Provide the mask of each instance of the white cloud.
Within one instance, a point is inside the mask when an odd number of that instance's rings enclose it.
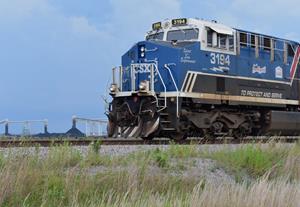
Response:
[[[78,17],[74,16],[75,17],[69,17],[68,20],[70,22],[72,30],[74,34],[79,35],[83,37],[94,37],[105,38],[109,38],[110,36],[108,33],[100,31],[95,25],[91,24],[87,18],[82,16]]]
[[[293,40],[300,41],[300,34],[295,32],[289,32],[285,34],[284,38],[291,40]]]
[[[158,21],[167,18],[177,17],[181,15],[180,8],[180,4],[179,0],[151,0],[153,1],[145,0],[110,0],[113,7],[112,21],[115,25],[114,24],[115,29],[127,30],[129,32],[128,28],[135,31],[141,28],[145,28],[149,29],[154,21]]]
[[[0,65],[2,76],[6,78],[0,82],[0,94],[8,94],[6,103],[0,104],[0,113],[9,118],[14,116],[27,118],[40,115],[54,121],[50,124],[62,129],[69,123],[62,123],[59,119],[69,118],[73,113],[90,114],[102,114],[102,108],[99,100],[100,94],[104,92],[113,66],[120,64],[121,56],[135,41],[142,40],[145,33],[151,26],[152,22],[181,15],[179,0],[109,0],[109,8],[113,10],[106,12],[111,15],[106,18],[101,18],[101,14],[96,18],[90,19],[82,13],[68,12],[58,7],[60,3],[54,4],[49,0],[0,0]],[[6,86],[13,82],[18,84],[8,88]],[[81,4],[93,4],[88,1]],[[27,90],[31,93],[23,93]]]
[[[146,0],[110,0],[114,10],[113,13],[113,21],[121,22],[128,22],[130,26],[140,26],[133,23],[140,23],[144,24],[149,21],[155,21],[167,18],[176,17],[181,16],[180,4],[180,0],[150,0],[152,1]]]
[[[265,17],[281,18],[285,19],[285,18],[294,16],[295,17],[299,17],[299,10],[297,6],[300,2],[297,0],[284,0],[286,1],[278,0],[267,0],[263,1],[259,0],[233,0],[232,4],[232,8],[236,10],[241,11],[245,14],[262,18]]]
[[[46,0],[11,0],[7,1],[3,0],[4,1],[0,1],[0,23],[12,26],[16,28],[18,24],[34,26],[37,22],[35,20],[39,18],[43,18],[45,20],[44,24],[49,26],[49,31],[54,32],[57,30],[61,30],[56,32],[61,34],[63,29],[66,33],[70,33],[78,37],[80,36],[86,38],[93,37],[97,37],[110,36],[100,31],[95,26],[91,24],[87,18],[83,16],[69,16],[65,15],[59,10],[54,7]],[[56,27],[59,25],[65,25],[62,27]],[[31,21],[35,21],[34,23]]]
[[[180,0],[125,0],[110,0],[112,11],[108,22],[103,22],[99,19],[100,24],[96,26],[91,23],[87,17],[83,16],[68,16],[63,14],[62,11],[56,8],[48,2],[50,0],[10,0],[8,1],[4,0],[0,2],[0,23],[9,25],[26,23],[30,25],[30,22],[25,22],[35,18],[46,17],[48,22],[44,23],[53,26],[52,22],[58,22],[60,25],[64,23],[64,30],[68,30],[74,35],[78,37],[80,36],[85,38],[96,37],[108,40],[116,39],[119,40],[123,37],[129,37],[128,41],[133,41],[140,40],[146,32],[150,28],[152,23],[167,18],[177,17],[181,16],[180,5]]]
[[[25,19],[28,17],[32,16],[34,12],[38,11],[43,13],[53,9],[48,3],[46,0],[13,0],[5,1],[7,0],[4,0],[0,1],[0,21],[4,22],[11,21],[20,21]]]
[[[201,8],[199,15],[204,15],[206,18],[215,19],[222,23],[226,24],[233,27],[251,31],[253,31],[280,37],[292,37],[292,39],[300,40],[296,35],[290,35],[290,33],[300,33],[300,32],[297,26],[299,14],[299,10],[297,6],[299,2],[299,0],[259,0],[230,0],[222,1],[216,0],[202,1],[190,0],[191,7],[186,6],[185,13],[189,14],[192,10],[194,14],[199,12],[195,8]]]
[[[239,21],[239,25],[248,24],[252,30],[256,30],[264,33],[268,33],[275,36],[283,37],[294,40],[300,40],[298,35],[294,34],[299,33],[299,29],[295,25],[297,24],[297,20],[300,16],[299,14],[299,10],[297,6],[299,2],[298,0],[284,0],[286,1],[278,0],[268,0],[264,1],[258,0],[233,0],[229,7],[228,12],[236,15],[236,19]]]
[[[127,0],[110,0],[113,9],[111,17],[111,21],[109,22],[108,29],[118,40],[120,44],[120,47],[123,51],[129,47],[134,43],[143,39],[146,32],[150,30],[152,23],[168,18],[177,17],[181,16],[180,1],[181,0]]]

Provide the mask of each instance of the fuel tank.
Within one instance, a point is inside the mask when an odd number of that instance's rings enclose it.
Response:
[[[269,120],[269,124],[267,128],[267,132],[278,135],[288,136],[299,135],[300,133],[300,112],[296,112],[278,111],[270,111],[268,118]]]

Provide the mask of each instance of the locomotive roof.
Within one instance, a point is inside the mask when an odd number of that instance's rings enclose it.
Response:
[[[226,34],[232,34],[236,31],[264,36],[274,39],[291,42],[295,44],[299,44],[297,41],[285,39],[286,38],[280,38],[270,35],[263,34],[261,33],[253,32],[232,27],[219,23],[216,21],[210,21],[201,19],[193,18],[182,18],[180,19],[167,19],[163,21],[155,23],[152,25],[152,29],[149,33],[149,34],[158,32],[156,31],[158,30],[153,30],[155,25],[161,27],[158,29],[167,30],[168,30],[172,28],[172,26],[176,28],[176,27],[181,26],[190,26],[191,28],[200,27],[209,27],[218,32]],[[183,23],[184,24],[174,25],[174,21],[179,23]]]
[[[235,30],[239,31],[240,32],[246,33],[250,33],[252,34],[264,36],[269,38],[278,40],[292,42],[290,43],[300,44],[300,43],[296,41],[283,38],[275,37],[276,36],[267,35],[262,33],[254,32],[249,31],[235,28]]]

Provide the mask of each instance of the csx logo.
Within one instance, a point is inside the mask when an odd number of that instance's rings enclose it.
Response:
[[[148,68],[136,68],[135,71],[136,75],[138,73],[149,73],[152,71]]]

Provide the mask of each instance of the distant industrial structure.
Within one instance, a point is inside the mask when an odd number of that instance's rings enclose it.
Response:
[[[39,120],[30,120],[16,121],[12,121],[7,119],[0,121],[0,126],[4,126],[4,133],[0,135],[7,137],[34,137],[91,137],[103,137],[107,136],[106,131],[107,120],[101,119],[96,119],[84,118],[73,116],[72,119],[72,128],[65,133],[50,133],[48,130],[48,124],[49,124],[47,119]],[[35,134],[32,131],[32,126],[36,126],[38,124],[42,124],[43,128],[42,132]],[[16,125],[20,125],[22,127],[22,131],[17,133],[11,133],[11,127]],[[83,132],[77,128],[79,124],[83,124],[84,128]]]
[[[78,124],[84,124],[85,128],[85,133],[84,131],[85,136],[90,137],[104,136],[108,135],[106,133],[107,120],[101,119],[94,119],[82,118],[75,116],[73,116],[72,119],[72,128],[66,133],[69,134],[76,133],[76,131],[79,131],[77,127]]]

